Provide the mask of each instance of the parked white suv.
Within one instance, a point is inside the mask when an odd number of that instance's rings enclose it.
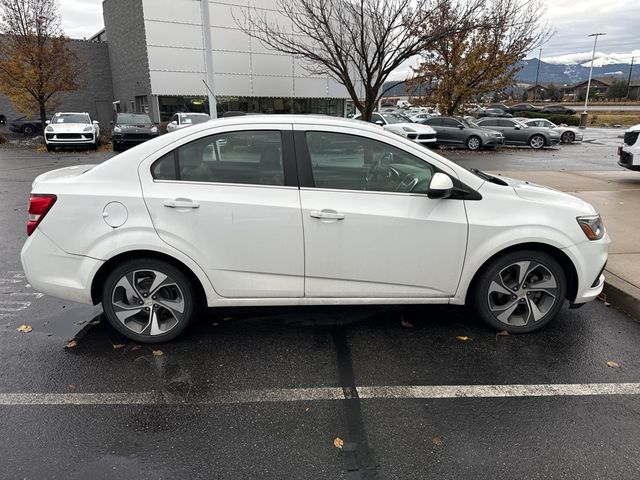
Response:
[[[45,139],[47,150],[52,151],[55,147],[86,146],[95,150],[99,145],[100,130],[98,121],[92,121],[90,115],[85,112],[81,113],[69,112],[57,112],[47,124],[45,131]]]
[[[640,171],[640,142],[639,138],[640,134],[640,124],[626,130],[624,136],[624,145],[618,148],[618,152],[619,158],[618,165],[631,170]]]
[[[400,113],[384,113],[374,112],[372,115],[372,122],[383,127],[385,129],[407,138],[425,146],[435,146],[437,139],[435,130],[429,126],[414,122],[406,116]],[[354,116],[354,120],[361,120],[361,115]]]
[[[90,304],[102,303],[107,320],[121,333],[139,342],[168,341],[184,330],[199,306],[219,307],[240,306],[366,304],[472,304],[478,315],[495,328],[516,333],[530,332],[550,322],[567,299],[577,305],[593,299],[602,291],[609,239],[599,215],[590,204],[568,194],[523,182],[467,170],[411,141],[369,123],[302,115],[262,115],[226,118],[187,128],[143,143],[99,165],[74,166],[48,172],[34,179],[29,207],[28,238],[20,254],[25,274],[34,289],[57,297]]]

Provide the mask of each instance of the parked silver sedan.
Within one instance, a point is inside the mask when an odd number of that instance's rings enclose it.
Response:
[[[562,143],[572,143],[575,141],[583,141],[583,133],[578,129],[566,126],[559,126],[547,119],[543,118],[536,118],[532,119],[528,118],[516,118],[521,122],[530,127],[548,128],[554,130],[560,135],[560,139]]]
[[[534,149],[540,149],[546,146],[557,145],[560,141],[560,135],[555,131],[549,128],[531,127],[511,118],[481,118],[475,122],[481,127],[501,132],[504,136],[506,145],[527,145]]]

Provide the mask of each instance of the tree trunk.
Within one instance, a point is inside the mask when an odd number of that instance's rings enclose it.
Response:
[[[43,133],[44,133],[46,126],[46,119],[47,121],[46,114],[46,102],[40,100],[38,101],[39,105],[39,111],[41,124]]]

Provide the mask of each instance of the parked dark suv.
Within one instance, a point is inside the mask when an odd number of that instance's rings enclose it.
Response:
[[[31,136],[37,133],[42,133],[42,127],[41,122],[39,118],[31,118],[24,116],[11,121],[9,125],[9,130],[15,133],[21,133],[27,136]]]
[[[150,139],[157,137],[158,133],[158,129],[151,120],[148,114],[144,113],[117,113],[113,126],[112,137],[113,151],[121,151],[128,147],[140,144]]]

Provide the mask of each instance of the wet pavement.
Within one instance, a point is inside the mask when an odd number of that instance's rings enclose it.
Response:
[[[62,166],[103,161],[112,154],[73,152],[49,154],[0,147],[0,302],[0,478],[185,478],[442,479],[587,478],[635,479],[640,469],[640,395],[632,394],[577,394],[460,398],[365,397],[367,387],[481,386],[540,385],[640,384],[640,323],[597,301],[577,310],[562,310],[556,321],[538,333],[504,337],[480,323],[472,312],[458,306],[241,309],[205,312],[179,340],[159,346],[138,345],[123,338],[101,319],[99,308],[60,301],[32,292],[22,275],[18,254],[25,237],[26,203],[31,180],[39,173]],[[608,145],[586,147],[574,145],[541,152],[511,149],[503,153],[442,152],[461,162],[493,162],[495,169],[511,170],[519,161],[526,170],[545,169],[548,155],[565,151],[567,166],[583,163],[595,169],[612,169],[605,155]],[[31,334],[15,331],[23,323],[33,326]],[[75,348],[64,348],[74,335],[78,339]],[[336,438],[345,441],[341,449],[333,445]]]

